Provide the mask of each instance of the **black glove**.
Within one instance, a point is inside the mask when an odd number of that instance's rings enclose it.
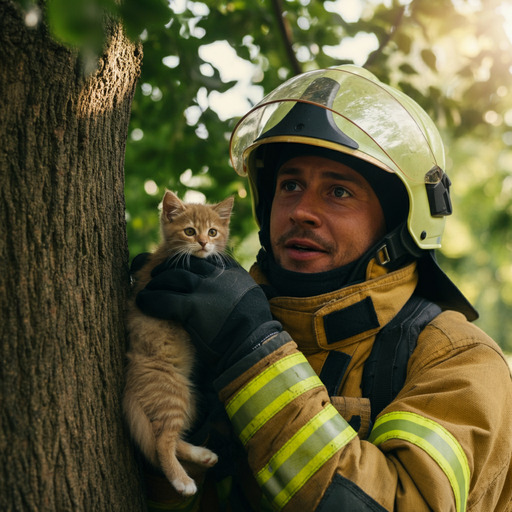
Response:
[[[134,257],[130,266],[130,274],[133,275],[145,265],[151,253],[147,252],[143,253],[141,253]]]
[[[281,323],[273,320],[265,294],[248,273],[231,259],[221,268],[204,259],[191,257],[188,269],[177,267],[175,260],[158,266],[152,272],[154,279],[137,295],[136,302],[138,306],[144,313],[163,319],[179,321],[190,335],[202,359],[210,365],[215,364],[214,373],[220,374],[259,346],[267,339],[282,331]]]

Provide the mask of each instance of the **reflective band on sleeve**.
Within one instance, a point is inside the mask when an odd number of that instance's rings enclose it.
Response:
[[[305,425],[272,457],[270,461],[255,477],[270,502],[280,511],[286,504],[316,472],[320,467],[352,439],[356,436],[356,433],[338,413],[332,405],[328,404],[325,408]]]
[[[377,420],[368,440],[377,446],[390,439],[401,439],[412,443],[424,450],[436,461],[448,478],[454,493],[457,512],[465,512],[468,498],[470,477],[470,471],[467,458],[462,448],[454,436],[438,423],[414,413],[406,412],[393,412],[384,415]]]
[[[250,382],[227,404],[226,409],[236,432],[244,445],[247,443],[254,434],[272,417],[297,397],[311,389],[323,386],[321,381],[310,366],[303,354],[297,353],[282,359],[272,365]]]

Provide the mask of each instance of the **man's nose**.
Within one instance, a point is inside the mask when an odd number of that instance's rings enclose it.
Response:
[[[292,221],[300,225],[305,225],[315,227],[321,226],[320,206],[318,197],[307,189],[298,199],[293,208],[290,214],[290,217]]]

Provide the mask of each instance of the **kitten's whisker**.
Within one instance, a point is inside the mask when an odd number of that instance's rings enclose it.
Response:
[[[225,262],[225,261],[222,254],[217,252],[213,252],[215,253],[212,253],[212,259],[213,259],[217,262],[217,266],[221,268],[221,272],[225,270],[226,267]]]
[[[223,257],[225,261],[229,263],[230,260],[236,260],[234,253],[233,247],[229,246],[230,247],[226,246],[223,253],[222,252],[222,257]]]
[[[185,250],[183,250],[182,254],[180,259],[181,259],[183,267],[188,268],[190,267],[190,255],[189,251]]]
[[[187,247],[184,243],[182,247],[177,249],[176,251],[176,247],[173,252],[174,252],[172,258],[174,258],[174,267],[177,268],[181,261],[186,259],[189,255],[189,252]]]

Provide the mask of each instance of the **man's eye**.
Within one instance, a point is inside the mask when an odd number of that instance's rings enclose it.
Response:
[[[289,191],[295,191],[297,188],[297,183],[296,183],[292,181],[287,181],[289,182],[286,182],[282,185],[284,190]]]
[[[348,191],[345,189],[341,187],[336,187],[333,192],[335,196],[340,198],[342,197],[346,197],[350,195]]]

